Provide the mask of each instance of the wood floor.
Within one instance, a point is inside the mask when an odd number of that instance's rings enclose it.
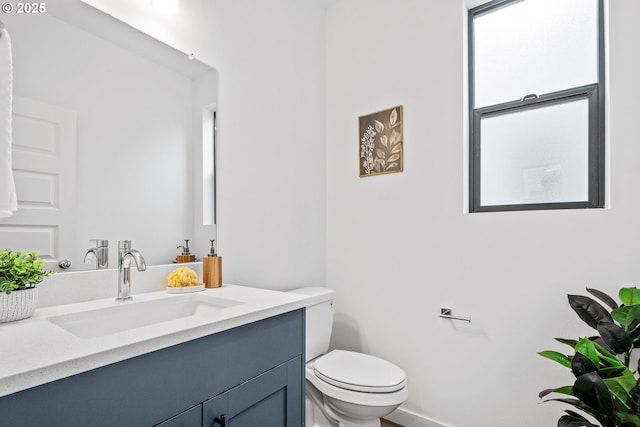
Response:
[[[383,419],[381,419],[381,427],[404,427],[400,425]]]

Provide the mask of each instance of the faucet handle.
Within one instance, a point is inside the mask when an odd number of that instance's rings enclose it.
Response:
[[[118,241],[118,245],[119,249],[128,250],[132,249],[131,248],[131,240],[125,240],[121,241]]]

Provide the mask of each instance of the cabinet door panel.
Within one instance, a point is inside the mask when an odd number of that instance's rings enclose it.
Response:
[[[214,419],[225,415],[227,427],[253,427],[257,426],[274,427],[299,427],[302,423],[302,403],[299,396],[295,398],[295,394],[300,388],[302,357],[297,357],[288,362],[270,370],[208,401],[203,404],[203,426],[219,427],[219,424],[214,423]]]
[[[254,427],[256,426],[283,427],[287,426],[286,407],[286,389],[282,388],[249,407],[245,408],[234,416],[227,425],[230,427]]]

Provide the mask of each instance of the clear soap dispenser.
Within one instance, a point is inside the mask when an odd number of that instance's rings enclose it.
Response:
[[[222,284],[222,257],[216,255],[214,244],[215,240],[210,240],[211,244],[210,253],[203,258],[203,281],[206,288],[219,288]]]

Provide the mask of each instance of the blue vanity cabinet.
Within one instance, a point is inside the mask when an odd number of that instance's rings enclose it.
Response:
[[[198,405],[161,423],[155,427],[199,427],[203,426],[202,419],[202,405]]]
[[[0,398],[0,426],[75,427],[129,427],[161,426],[166,427],[220,427],[223,415],[226,427],[301,427],[304,423],[304,309],[300,309],[173,346],[35,387]]]

